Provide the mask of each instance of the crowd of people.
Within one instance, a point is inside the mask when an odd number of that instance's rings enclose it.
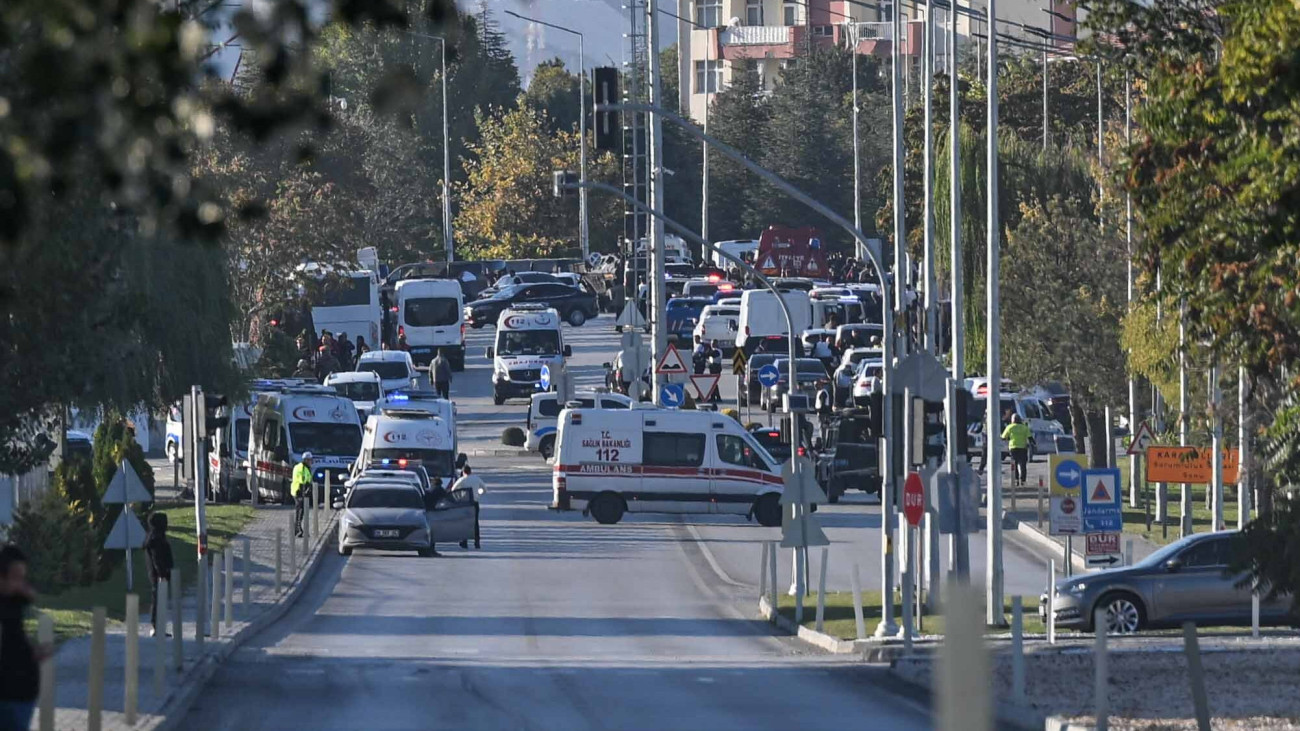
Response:
[[[353,370],[357,359],[372,349],[362,335],[357,335],[354,342],[350,340],[346,332],[342,332],[336,337],[328,330],[322,330],[320,338],[315,340],[306,330],[297,336],[296,341],[298,360],[292,377],[312,379],[323,381],[325,377],[333,373]],[[399,339],[399,349],[406,349],[404,336]]]

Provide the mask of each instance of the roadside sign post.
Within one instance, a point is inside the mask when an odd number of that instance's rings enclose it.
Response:
[[[541,369],[540,373],[539,384],[542,390],[549,391],[552,384],[552,374],[549,364],[544,364]]]
[[[677,409],[681,408],[685,401],[685,390],[682,384],[665,383],[660,387],[659,398],[660,403],[664,408]]]
[[[782,468],[783,490],[780,502],[783,507],[781,547],[794,549],[794,571],[796,603],[795,620],[796,624],[802,623],[804,590],[806,585],[805,566],[804,558],[808,547],[827,546],[830,542],[809,508],[812,503],[826,503],[826,496],[816,481],[811,463],[806,457],[793,456]]]
[[[111,550],[125,550],[126,570],[126,588],[129,593],[133,590],[133,570],[132,549],[143,547],[145,539],[145,530],[138,521],[131,507],[132,502],[151,502],[153,498],[148,491],[129,462],[122,460],[102,499],[103,504],[120,504],[122,509],[105,541],[104,548]]]
[[[1081,483],[1084,470],[1076,454],[1057,454],[1049,456],[1049,534],[1066,536],[1063,571],[1066,576],[1072,575],[1072,536],[1083,532]]]
[[[1107,532],[1103,533],[1086,533],[1085,562],[1088,568],[1110,568],[1123,562],[1120,547],[1120,532]]]
[[[1120,474],[1118,468],[1087,469],[1082,473],[1081,482],[1083,532],[1087,535],[1085,563],[1089,568],[1111,567],[1123,561],[1119,549],[1119,535],[1122,530],[1122,499]]]

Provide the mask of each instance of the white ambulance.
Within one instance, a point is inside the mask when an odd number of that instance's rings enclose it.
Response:
[[[420,400],[415,402],[384,404],[365,423],[357,465],[362,469],[389,460],[396,463],[402,460],[417,461],[423,466],[430,478],[442,478],[444,488],[449,486],[456,476],[457,451],[456,414],[454,405],[450,401],[440,400],[446,408],[439,408],[432,402]]]
[[[560,318],[556,310],[540,305],[515,305],[503,311],[498,319],[494,345],[486,349],[486,357],[493,360],[493,403],[500,406],[508,397],[528,397],[542,389],[540,385],[542,366],[548,366],[552,375],[552,390],[565,366],[565,358],[571,354],[571,348],[563,343]]]
[[[333,388],[319,385],[282,386],[278,391],[259,394],[253,410],[249,436],[249,481],[255,502],[277,501],[287,503],[291,501],[290,480],[293,467],[299,463],[305,451],[313,454],[313,478],[318,485],[323,485],[328,474],[333,485],[341,486],[361,449],[362,425],[352,401],[337,394]]]
[[[560,413],[553,481],[553,508],[578,509],[603,524],[617,523],[626,512],[739,514],[770,528],[782,524],[781,498],[783,483],[780,464],[734,419],[715,412],[696,411],[567,409]]]
[[[219,409],[216,415],[228,417],[226,423],[217,429],[209,440],[208,459],[208,476],[210,493],[213,500],[219,502],[235,501],[253,497],[248,489],[248,454],[252,417],[258,394],[277,390],[287,387],[308,385],[304,379],[259,379],[249,382],[250,398],[242,403],[232,403]]]

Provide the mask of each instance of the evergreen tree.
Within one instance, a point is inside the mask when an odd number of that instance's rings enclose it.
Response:
[[[770,134],[769,107],[754,63],[748,60],[737,62],[733,69],[731,85],[715,96],[710,112],[710,134],[727,143],[755,161],[760,161],[764,145]],[[710,156],[710,235],[713,240],[756,238],[764,223],[753,223],[761,217],[761,207],[756,204],[756,196],[764,186],[757,176],[726,156],[713,152]]]
[[[703,146],[701,142],[675,123],[664,121],[662,127],[664,136],[663,151],[663,166],[673,173],[664,177],[664,214],[697,233],[701,233],[702,167]],[[677,46],[673,45],[663,50],[660,55],[663,105],[671,111],[677,111],[679,96],[678,78],[675,72],[678,64]],[[711,229],[709,237],[718,240]],[[688,118],[689,123],[697,127],[696,123]],[[711,175],[711,183],[716,179]]]

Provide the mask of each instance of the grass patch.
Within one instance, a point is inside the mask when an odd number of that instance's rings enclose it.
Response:
[[[1123,532],[1140,536],[1156,545],[1163,546],[1178,540],[1181,536],[1180,526],[1182,513],[1180,500],[1181,484],[1172,483],[1167,486],[1169,498],[1167,516],[1167,531],[1155,519],[1157,483],[1146,483],[1146,495],[1139,495],[1139,508],[1130,508],[1127,499],[1128,471],[1128,459],[1123,459],[1120,464],[1121,482],[1125,487],[1123,507]],[[1207,507],[1206,498],[1210,486],[1201,484],[1194,484],[1190,486],[1192,510],[1192,524],[1194,534],[1214,531],[1212,509]],[[1224,484],[1223,523],[1230,528],[1236,528],[1238,516],[1238,507],[1235,484]],[[1150,531],[1147,530],[1144,499],[1149,499],[1152,522]]]
[[[851,640],[856,638],[856,627],[851,592],[836,592],[826,594],[824,632],[841,639]],[[863,596],[863,613],[867,636],[872,636],[880,622],[881,614],[881,591],[864,591]],[[1024,597],[1024,631],[1028,634],[1043,634],[1046,630],[1037,613],[1038,597]],[[944,616],[927,614],[922,617],[922,625],[919,632],[927,635],[944,633]],[[815,629],[816,609],[816,594],[805,598],[804,626]],[[795,598],[782,593],[778,598],[779,610],[782,616],[793,622]],[[986,630],[990,635],[1008,632],[1008,628],[990,627]],[[901,601],[895,600],[894,607],[896,622],[902,613]],[[1011,618],[1011,603],[1007,601],[1004,609],[1009,623]]]
[[[122,561],[106,579],[86,586],[70,588],[58,594],[37,596],[36,608],[54,617],[56,640],[61,641],[90,633],[94,606],[104,606],[111,621],[123,621],[125,616],[126,566]],[[160,506],[160,511],[168,515],[170,539],[176,568],[180,569],[182,588],[193,585],[197,575],[197,559],[194,509],[192,504],[169,504]],[[254,517],[254,507],[245,505],[209,505],[206,509],[209,551],[220,551]],[[136,549],[132,554],[134,571],[135,593],[139,594],[142,617],[151,598],[145,553]],[[32,619],[29,629],[34,636],[36,623]]]

